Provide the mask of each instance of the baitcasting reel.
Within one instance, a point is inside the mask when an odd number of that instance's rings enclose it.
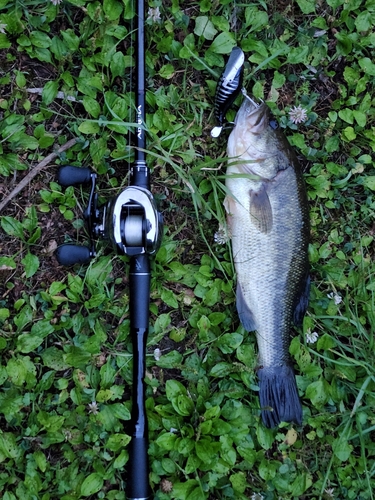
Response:
[[[60,264],[67,266],[86,263],[96,255],[94,240],[102,238],[110,240],[113,246],[119,254],[125,254],[131,256],[143,254],[155,254],[160,245],[163,225],[162,215],[157,209],[153,196],[148,189],[138,186],[130,186],[126,188],[117,196],[98,208],[96,188],[96,174],[89,168],[83,168],[72,166],[64,166],[59,168],[58,177],[59,184],[65,187],[82,185],[91,183],[91,187],[88,205],[84,213],[90,236],[90,245],[86,246],[71,244],[62,244],[56,251],[56,256]]]

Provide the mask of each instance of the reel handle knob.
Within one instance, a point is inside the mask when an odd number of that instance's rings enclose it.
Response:
[[[63,244],[57,248],[56,253],[56,257],[59,263],[64,266],[71,266],[75,264],[84,264],[88,263],[93,255],[89,247],[80,245],[68,244]]]
[[[66,165],[68,166],[63,166],[59,168],[57,179],[59,184],[65,187],[89,183],[91,180],[91,176],[92,172],[90,168],[86,167],[82,168],[73,166]]]

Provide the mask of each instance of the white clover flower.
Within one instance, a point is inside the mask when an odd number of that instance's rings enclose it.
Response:
[[[6,33],[5,29],[7,28],[7,24],[1,23],[0,24],[0,32],[1,34],[5,34]]]
[[[332,292],[332,293],[327,294],[327,297],[334,300],[335,305],[339,305],[342,301],[342,297],[339,294],[335,293]]]
[[[263,495],[262,495],[258,493],[253,493],[251,497],[249,498],[252,500],[262,500],[264,499]]]
[[[328,498],[334,498],[334,488],[328,488],[324,490],[325,493]]]
[[[214,239],[215,243],[222,245],[223,245],[228,242],[229,238],[229,236],[226,227],[220,223],[219,226],[218,230],[214,235]]]
[[[157,347],[154,351],[154,358],[156,361],[160,360],[160,358],[162,354],[161,350],[158,348]]]
[[[92,403],[88,404],[89,413],[93,413],[91,414],[96,415],[99,413],[99,409],[97,404],[94,400]]]
[[[290,109],[289,114],[289,118],[292,122],[296,124],[304,122],[307,120],[307,111],[300,104],[298,107],[294,106]]]
[[[57,5],[58,5],[63,1],[61,0],[50,0],[52,4],[56,6]]]
[[[155,8],[150,7],[148,10],[148,15],[147,20],[151,20],[153,23],[161,21],[161,16],[159,7],[155,7]]]
[[[311,332],[311,329],[308,329],[306,333],[306,342],[312,344],[316,342],[319,336],[317,332]]]

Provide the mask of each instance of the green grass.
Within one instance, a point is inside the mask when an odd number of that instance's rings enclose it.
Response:
[[[375,172],[374,168],[375,68],[373,61],[375,4],[370,0],[316,2],[312,0],[270,2],[154,0],[148,7],[160,7],[160,20],[146,22],[148,163],[152,170],[153,189],[166,222],[163,244],[152,264],[151,324],[147,350],[147,407],[149,415],[151,480],[155,498],[183,500],[254,499],[373,499],[375,486],[374,258]],[[58,265],[52,253],[58,243],[87,240],[82,213],[88,194],[85,189],[63,189],[56,184],[56,164],[90,165],[98,174],[101,201],[105,201],[127,185],[128,161],[134,156],[128,133],[134,120],[132,32],[135,14],[130,0],[67,0],[55,6],[48,0],[0,0],[0,155],[1,196],[7,195],[44,157],[75,136],[79,140],[16,195],[0,215],[0,488],[4,500],[104,498],[124,499],[124,472],[128,458],[128,426],[131,406],[132,361],[126,257],[114,256],[107,244],[100,244],[98,255],[86,268],[65,269]],[[212,140],[214,86],[235,43],[246,52],[245,85],[249,94],[267,100],[302,162],[309,195],[311,222],[310,262],[313,283],[308,313],[291,346],[304,412],[303,425],[267,430],[261,424],[257,390],[255,337],[240,327],[235,307],[235,279],[229,244],[217,245],[213,237],[224,217],[226,136]],[[297,125],[289,119],[289,108],[300,105],[307,111],[307,121]]]

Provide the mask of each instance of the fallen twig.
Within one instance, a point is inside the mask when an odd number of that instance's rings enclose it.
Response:
[[[23,189],[27,186],[32,179],[52,162],[61,153],[71,148],[76,144],[78,139],[74,138],[67,142],[54,152],[45,157],[42,161],[27,174],[11,192],[11,193],[4,198],[0,203],[0,212],[4,209],[11,200]]]

